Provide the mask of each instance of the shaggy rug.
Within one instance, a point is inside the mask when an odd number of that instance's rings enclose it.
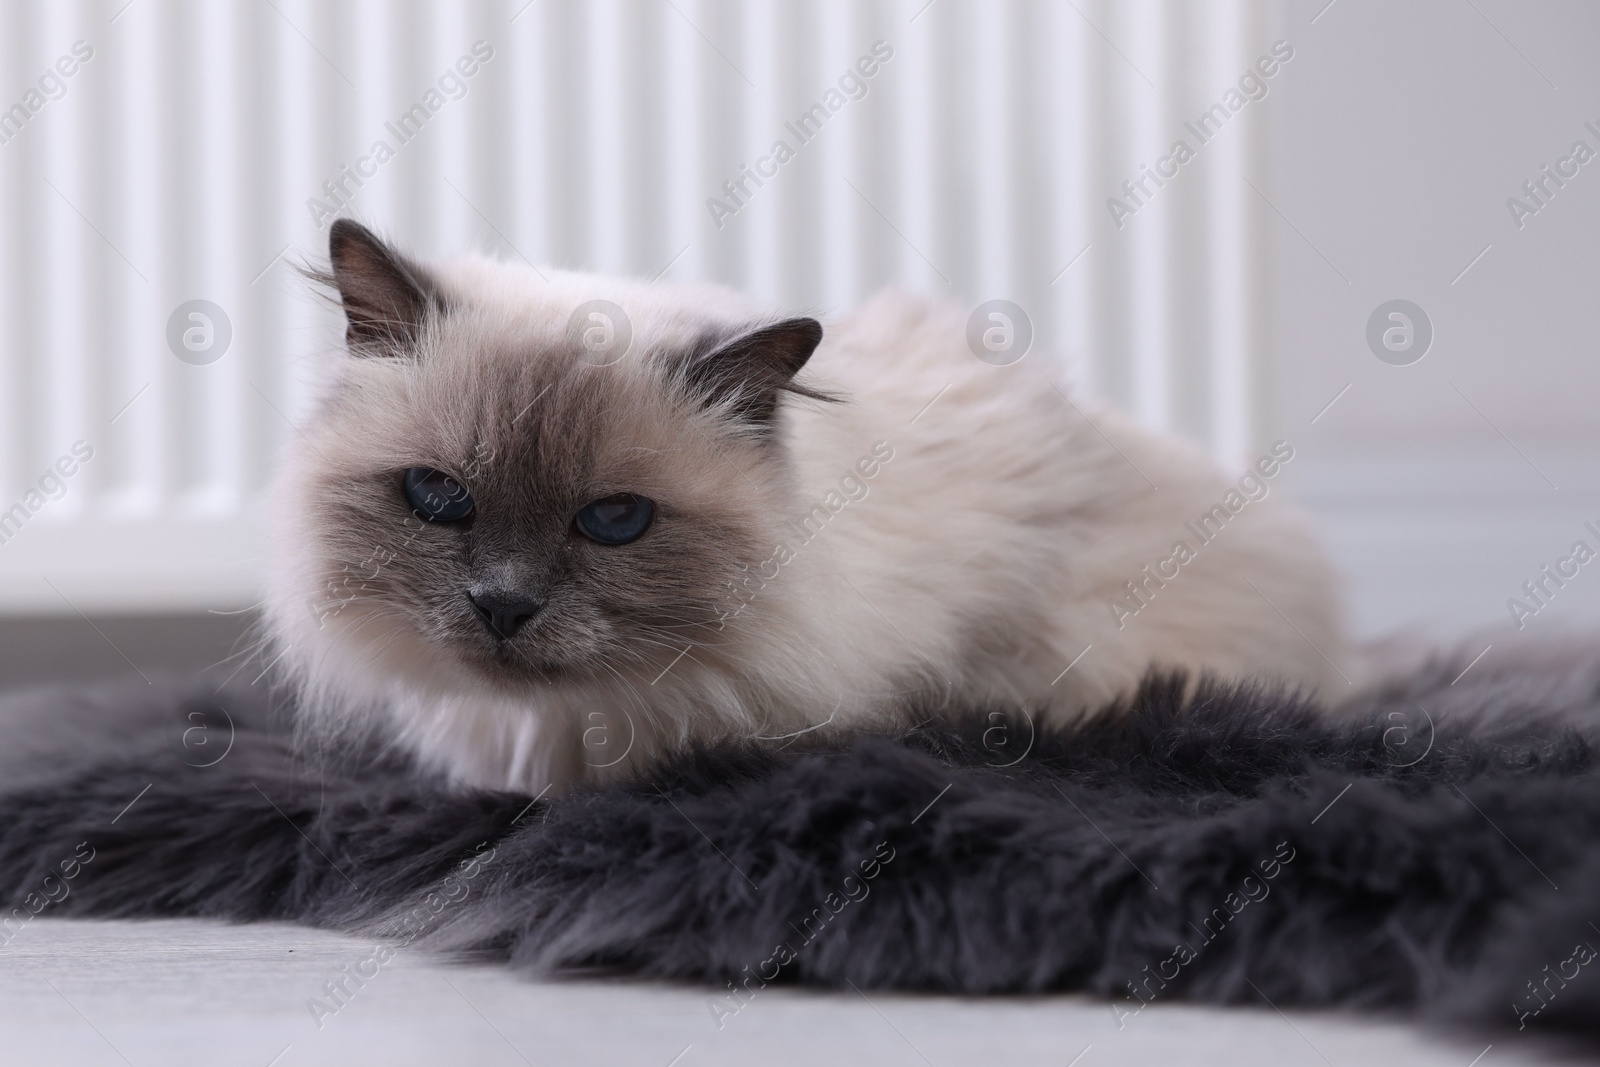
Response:
[[[231,691],[187,697],[37,694],[0,705],[0,942],[34,916],[197,916],[239,921],[286,920],[376,936],[376,950],[348,978],[357,983],[409,945],[492,956],[534,973],[599,970],[714,984],[721,1015],[735,1015],[769,982],[993,994],[1077,990],[1102,995],[1120,1022],[1153,1002],[1194,1001],[1385,1007],[1494,1027],[1559,1029],[1600,1036],[1600,666],[1477,668],[1452,685],[1463,664],[1442,662],[1373,689],[1330,713],[1264,688],[1204,684],[1188,699],[1176,679],[1153,677],[1131,701],[1067,730],[1036,730],[1027,716],[977,712],[838,743],[719,744],[676,753],[636,780],[550,799],[450,789],[387,757],[353,754],[311,766],[298,760],[259,696]]]

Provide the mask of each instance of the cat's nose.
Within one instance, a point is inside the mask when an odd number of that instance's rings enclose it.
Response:
[[[492,634],[501,640],[510,640],[543,607],[543,601],[521,595],[493,592],[469,594],[474,610]]]

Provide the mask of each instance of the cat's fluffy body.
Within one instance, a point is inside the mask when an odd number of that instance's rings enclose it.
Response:
[[[882,724],[909,708],[1007,706],[1067,718],[1129,691],[1152,665],[1270,676],[1304,687],[1344,687],[1333,579],[1301,520],[1271,498],[1250,504],[1159,589],[1143,578],[1235,485],[1203,457],[1072,395],[1044,355],[992,367],[967,349],[964,311],[891,292],[833,323],[797,380],[837,396],[837,403],[783,393],[767,434],[684,392],[680,354],[775,319],[768,309],[724,288],[675,286],[548,271],[472,257],[426,267],[437,305],[402,353],[344,356],[323,404],[292,441],[278,483],[268,625],[311,709],[324,723],[375,723],[429,764],[468,784],[529,790],[626,772],[665,747],[694,737],[765,736]],[[395,472],[418,465],[446,470],[466,482],[480,510],[470,531],[416,523],[395,488]],[[657,521],[638,543],[606,548],[573,538],[570,515],[589,498],[626,489],[657,500]],[[465,597],[468,584],[485,580],[536,585],[549,604],[508,650],[484,632]],[[568,317],[597,297],[625,308],[634,336],[628,356],[602,367],[573,349]],[[1119,621],[1108,602],[1126,599],[1128,581],[1145,582],[1147,607]]]

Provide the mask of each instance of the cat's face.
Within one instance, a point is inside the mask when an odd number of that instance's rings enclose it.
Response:
[[[819,341],[821,329],[809,318],[768,325],[741,317],[742,309],[685,307],[645,286],[591,294],[491,263],[460,264],[433,277],[352,223],[334,227],[332,277],[348,314],[351,357],[340,384],[295,445],[296,456],[280,480],[281,536],[296,537],[291,597],[306,598],[300,634],[328,654],[448,686],[484,682],[508,689],[617,677],[644,685],[691,646],[711,655],[726,638],[727,583],[768,549],[789,501],[789,475],[777,428],[778,398]],[[571,314],[593,297],[621,306],[633,341],[625,353],[595,345]]]

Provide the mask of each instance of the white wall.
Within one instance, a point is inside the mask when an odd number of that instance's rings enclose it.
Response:
[[[1299,53],[1275,118],[1282,170],[1272,232],[1282,270],[1274,357],[1281,432],[1301,445],[1297,488],[1323,519],[1353,584],[1354,620],[1369,635],[1406,625],[1441,635],[1488,627],[1480,643],[1509,643],[1600,619],[1600,563],[1589,565],[1518,633],[1505,601],[1581,538],[1600,550],[1600,537],[1582,528],[1587,519],[1600,528],[1600,375],[1596,328],[1600,274],[1600,154],[1518,229],[1505,202],[1581,139],[1600,153],[1600,93],[1600,5],[1578,1],[1532,4],[1503,0],[1298,0],[1287,8],[1285,32]],[[1387,366],[1369,351],[1363,334],[1369,313],[1393,297],[1410,299],[1425,309],[1437,332],[1430,352],[1411,366]],[[1312,425],[1311,420],[1348,385],[1350,389]]]

